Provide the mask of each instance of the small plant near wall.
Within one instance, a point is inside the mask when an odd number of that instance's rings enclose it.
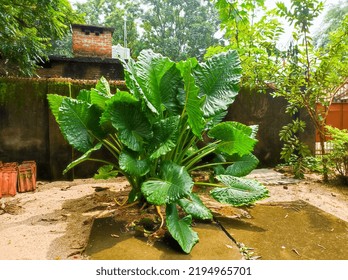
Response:
[[[133,59],[123,63],[125,74],[125,79],[129,92],[117,90],[113,95],[106,80],[102,77],[96,87],[90,90],[82,90],[76,98],[66,97],[53,94],[48,95],[49,104],[63,135],[70,144],[83,155],[68,166],[64,172],[87,160],[98,161],[105,164],[97,176],[108,177],[108,173],[116,171],[127,178],[132,188],[127,202],[144,201],[155,206],[160,216],[161,206],[165,207],[167,229],[185,252],[189,253],[198,241],[198,234],[191,229],[191,219],[211,220],[213,215],[193,191],[193,185],[211,187],[210,195],[219,202],[237,206],[248,205],[268,196],[268,190],[257,181],[241,178],[251,172],[258,165],[258,160],[252,153],[254,146],[257,142],[255,138],[256,129],[236,122],[221,122],[238,93],[241,74],[240,62],[237,52],[231,51],[214,56],[204,63],[199,63],[194,58],[176,63],[165,57],[150,50],[141,51],[136,63]],[[195,170],[217,170],[214,179],[208,182],[194,182],[192,177]],[[105,147],[115,159],[111,161],[92,157],[93,152]],[[180,213],[186,213],[184,217]]]
[[[348,130],[335,128],[330,126],[326,126],[328,134],[331,138],[328,142],[331,147],[332,145],[332,150],[327,154],[325,156],[327,159],[329,169],[331,174],[335,175],[337,177],[342,180],[344,184],[348,185]]]

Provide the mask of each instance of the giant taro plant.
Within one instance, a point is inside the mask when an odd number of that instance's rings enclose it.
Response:
[[[165,206],[166,228],[187,254],[199,240],[196,232],[191,229],[191,219],[212,219],[212,214],[193,191],[193,185],[211,187],[210,195],[217,201],[235,206],[247,205],[268,196],[268,190],[256,181],[243,178],[257,166],[258,160],[252,153],[256,140],[256,129],[237,122],[221,122],[238,93],[241,70],[239,58],[236,51],[232,51],[212,57],[204,63],[199,63],[194,58],[176,63],[165,57],[150,50],[144,50],[135,62],[132,58],[127,62],[123,62],[126,84],[129,92],[117,90],[113,95],[107,82],[103,77],[92,90],[81,90],[77,98],[66,97],[54,94],[48,94],[49,104],[63,135],[70,144],[83,155],[68,165],[64,172],[87,160],[99,161],[106,164],[106,170],[120,173],[126,177],[132,187],[127,202],[142,200],[157,207]],[[193,182],[192,171],[205,169],[215,170],[215,179],[208,182]],[[103,147],[112,154],[111,160],[93,158],[92,154]],[[215,158],[209,162],[206,158]]]

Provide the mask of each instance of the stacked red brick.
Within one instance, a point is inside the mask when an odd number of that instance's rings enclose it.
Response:
[[[3,196],[12,196],[16,195],[17,191],[22,192],[32,191],[36,189],[36,163],[33,161],[25,161],[19,165],[15,162],[2,164],[0,161],[0,198]]]
[[[17,173],[18,164],[16,163],[8,163],[2,164],[1,162],[0,167],[0,198],[3,196],[12,196],[16,195],[17,179],[18,171]]]
[[[86,25],[76,24],[72,24],[72,31],[73,53],[75,57],[91,57],[112,58],[112,35],[115,28],[102,27]]]

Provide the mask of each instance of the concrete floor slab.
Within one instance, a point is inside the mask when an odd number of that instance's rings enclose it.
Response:
[[[147,238],[143,237],[136,237],[134,233],[125,231],[125,223],[118,221],[111,217],[109,218],[95,219],[88,244],[86,249],[86,253],[91,259],[98,260],[241,260],[242,256],[236,244],[230,239],[227,236],[216,223],[196,223],[193,228],[199,235],[199,242],[193,249],[190,254],[183,253],[175,242],[169,238],[165,238],[164,241],[157,241],[151,246],[147,244]]]
[[[348,223],[333,216],[303,201],[295,201],[293,202],[280,202],[268,204],[259,204],[248,209],[249,215],[240,216],[239,218],[227,218],[221,216],[217,218],[220,223],[237,242],[241,242],[247,247],[253,248],[254,254],[259,256],[263,259],[270,260],[348,260]]]

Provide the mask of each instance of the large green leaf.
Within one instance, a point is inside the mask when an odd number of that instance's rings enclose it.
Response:
[[[47,97],[51,111],[55,118],[58,123],[59,107],[60,107],[62,102],[64,98],[66,98],[65,96],[54,94],[48,94]]]
[[[153,151],[150,157],[152,159],[156,159],[172,150],[176,145],[177,140],[178,136],[178,126],[180,118],[179,116],[174,116],[161,120],[154,124],[153,128],[154,136],[151,141],[150,146]]]
[[[215,126],[223,121],[226,116],[228,112],[229,111],[222,111],[220,112],[216,112],[216,114],[210,118],[208,120],[206,124],[206,130],[208,130]]]
[[[196,194],[192,193],[191,193],[189,197],[190,198],[184,198],[179,200],[178,204],[183,208],[186,213],[191,215],[193,218],[203,220],[208,220],[213,218],[212,214],[209,209],[205,206],[201,200]]]
[[[232,104],[239,91],[239,84],[241,76],[241,69],[240,62],[237,51],[230,51],[226,53],[222,53],[212,57],[205,63],[199,64],[193,73],[198,87],[200,88],[200,96],[207,96],[203,108],[205,118],[206,117],[212,117],[218,112],[227,110],[230,104]]]
[[[112,95],[110,89],[110,87],[108,81],[104,78],[106,77],[101,77],[98,81],[96,85],[95,89],[104,96],[108,96],[111,97]]]
[[[180,199],[184,197],[188,196],[192,189],[193,183],[192,179],[188,173],[183,166],[180,166],[172,162],[166,162],[162,164],[160,172],[159,179],[152,179],[147,181],[143,183],[141,189],[143,194],[148,202],[155,205],[161,205],[170,203],[175,202]]]
[[[94,104],[103,110],[105,110],[106,102],[113,96],[110,91],[110,87],[108,81],[103,77],[101,77],[101,78],[97,83],[96,87],[91,89],[90,91],[90,95],[91,103]]]
[[[180,115],[182,111],[183,107],[178,99],[178,96],[183,89],[182,77],[180,72],[177,68],[175,64],[162,76],[160,83],[160,91],[161,101],[170,116],[176,115]]]
[[[229,175],[237,177],[242,177],[247,175],[258,166],[259,160],[252,154],[247,154],[241,157],[237,156],[234,157],[234,163],[226,168],[226,170],[225,175]]]
[[[133,95],[126,91],[122,91],[118,90],[116,92],[106,103],[107,106],[115,102],[122,102],[130,104],[138,104],[139,102],[139,100]]]
[[[94,104],[100,108],[100,109],[105,110],[105,105],[106,101],[110,99],[112,97],[110,96],[106,96],[97,90],[95,89],[91,89],[90,91],[90,95],[91,103]]]
[[[124,69],[125,79],[127,87],[134,96],[139,99],[143,100],[146,105],[150,110],[153,114],[159,115],[159,113],[155,107],[151,103],[147,98],[137,79],[137,75],[136,64],[133,59],[129,59],[128,62],[124,61],[122,61],[122,62]]]
[[[176,64],[168,58],[164,57],[160,54],[155,53],[151,50],[143,50],[138,57],[138,60],[135,66],[136,68],[136,78],[145,95],[147,100],[156,108],[157,112],[161,115],[163,110],[162,96],[166,96],[169,87],[170,90],[169,93],[173,90],[171,82],[168,85],[161,83],[162,77]]]
[[[90,159],[91,154],[95,151],[99,150],[102,146],[102,143],[100,142],[97,144],[92,148],[85,153],[77,159],[72,162],[67,166],[63,172],[63,174],[65,174],[70,170],[79,164]]]
[[[68,98],[64,98],[59,109],[58,120],[61,130],[63,134],[67,140],[73,147],[79,151],[84,153],[93,148],[96,139],[101,139],[105,136],[99,125],[99,120],[101,113],[98,108],[84,101]]]
[[[142,159],[138,159],[137,153],[130,151],[125,151],[125,150],[120,154],[119,161],[119,165],[121,169],[122,170],[133,176],[143,176],[147,174],[150,170],[150,160],[146,159],[140,160]]]
[[[217,151],[220,152],[226,153],[230,155],[237,154],[241,156],[248,154],[252,152],[254,147],[257,142],[258,141],[251,136],[253,131],[252,128],[236,122],[224,122],[217,125],[210,130],[208,134],[209,137],[217,139],[222,141],[218,145]]]
[[[239,178],[233,176],[227,175],[219,175],[215,177],[222,183],[227,187],[213,189],[210,193],[214,199],[222,203],[230,204],[234,206],[239,206],[248,205],[253,203],[258,200],[268,197],[268,190],[262,185],[258,182],[254,180]]]
[[[85,101],[88,103],[91,103],[90,90],[84,89],[80,90],[80,91],[76,99],[78,100]]]
[[[109,103],[102,117],[101,122],[103,126],[107,122],[111,122],[113,127],[118,130],[118,137],[120,141],[124,144],[130,149],[134,151],[138,151],[142,150],[145,141],[151,138],[153,134],[151,126],[145,114],[144,114],[136,103],[121,102],[113,100],[113,102]]]
[[[203,118],[203,112],[202,108],[205,100],[205,96],[201,97],[198,96],[199,92],[199,88],[196,86],[194,78],[192,74],[192,68],[197,65],[197,61],[194,59],[190,59],[186,61],[182,61],[177,64],[178,69],[180,69],[182,75],[184,80],[184,87],[186,98],[185,102],[185,106],[186,112],[188,116],[188,122],[193,132],[198,138],[202,139],[202,132],[205,126],[205,122]]]
[[[190,253],[194,245],[199,241],[198,234],[192,230],[190,226],[192,221],[191,215],[189,215],[181,219],[179,218],[178,211],[175,204],[169,204],[166,208],[166,223],[168,230],[174,239],[178,242],[182,249],[186,254]]]

